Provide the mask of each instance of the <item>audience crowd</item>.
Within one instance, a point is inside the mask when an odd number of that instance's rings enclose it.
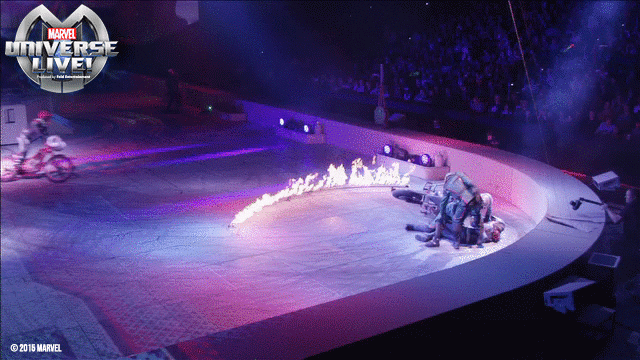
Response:
[[[391,100],[465,111],[479,116],[492,117],[499,121],[523,123],[535,123],[538,118],[551,147],[564,148],[578,137],[609,137],[640,144],[640,87],[638,69],[640,62],[640,44],[639,3],[633,2],[607,4],[591,2],[559,2],[544,1],[517,3],[513,9],[528,73],[524,69],[520,48],[509,9],[501,2],[468,2],[469,9],[456,15],[449,21],[441,21],[428,32],[384,30],[385,52],[361,62],[351,71],[318,74],[313,80],[317,86],[336,95],[347,92],[377,97],[379,93],[379,63],[384,67],[384,96]]]
[[[339,61],[331,65],[333,69],[312,75],[315,92],[352,100],[354,94],[371,99],[377,98],[380,91],[380,63],[384,69],[384,93],[388,105],[399,104],[421,105],[428,109],[452,110],[438,114],[464,113],[457,120],[423,115],[425,128],[441,134],[448,126],[462,127],[461,123],[450,124],[463,118],[490,120],[493,124],[514,125],[527,134],[535,132],[541,135],[548,153],[561,154],[569,159],[577,144],[592,152],[603,152],[603,157],[620,157],[620,153],[607,153],[610,144],[634,150],[637,158],[640,147],[640,2],[525,1],[513,3],[513,16],[506,2],[463,2],[461,11],[451,11],[445,16],[433,16],[418,27],[411,29],[371,24],[371,29],[383,28],[380,47],[367,54],[363,53],[356,63],[337,71]],[[14,59],[3,57],[1,73],[3,89],[28,88],[36,86],[23,79]],[[487,145],[501,147],[506,141],[504,133],[493,127],[486,134]],[[316,72],[318,67],[308,65],[315,62],[302,58],[302,64],[291,64],[303,69],[300,73]],[[277,71],[269,70],[268,81],[277,78]],[[539,143],[538,139],[526,139],[522,136],[521,143]],[[599,147],[587,146],[588,141],[600,141]],[[295,96],[309,90],[304,86]],[[514,29],[514,20],[517,25],[519,38]],[[256,83],[250,75],[250,84]]]

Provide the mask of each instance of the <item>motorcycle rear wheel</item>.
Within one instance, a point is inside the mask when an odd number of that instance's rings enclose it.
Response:
[[[417,192],[411,190],[401,189],[396,189],[392,191],[392,195],[396,198],[403,200],[410,203],[418,204],[422,204],[424,200],[424,195]]]
[[[1,176],[0,181],[3,182],[8,182],[16,180],[17,176],[17,171],[13,168],[3,168],[1,171]]]
[[[60,183],[65,181],[70,178],[73,173],[74,169],[74,165],[69,158],[63,155],[55,155],[48,161],[45,167],[45,174],[48,179],[52,182],[56,183]]]
[[[17,166],[12,162],[10,163],[2,164],[0,181],[3,182],[7,182],[16,180],[18,176],[18,174],[15,166]]]

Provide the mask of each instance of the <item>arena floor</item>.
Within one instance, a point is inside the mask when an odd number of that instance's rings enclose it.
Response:
[[[303,145],[278,138],[271,132],[241,125],[214,132],[204,130],[185,132],[178,138],[157,138],[69,137],[67,153],[75,159],[78,176],[58,185],[41,178],[2,183],[2,327],[3,359],[23,359],[25,354],[4,351],[12,343],[62,342],[62,352],[72,358],[110,359],[149,351],[332,301],[459,265],[507,247],[534,227],[532,219],[501,198],[495,199],[495,213],[508,223],[501,243],[455,249],[446,241],[438,248],[427,248],[404,229],[406,223],[429,221],[419,211],[419,207],[393,198],[388,187],[321,190],[270,205],[243,223],[229,227],[234,215],[264,193],[274,193],[286,187],[290,179],[316,172],[324,174],[330,163],[348,165],[358,156],[369,162],[371,155],[351,153],[325,145]],[[13,147],[3,147],[3,157]]]

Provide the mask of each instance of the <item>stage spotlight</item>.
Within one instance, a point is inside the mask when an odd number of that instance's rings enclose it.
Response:
[[[285,122],[283,118],[280,118],[279,120],[279,124],[282,126],[286,125],[285,124]]]
[[[212,112],[213,108],[213,107],[212,105],[208,105],[207,107],[207,111],[210,112]]]
[[[306,133],[309,133],[310,131],[310,129],[308,125],[306,123],[303,127],[303,131]]]
[[[408,161],[408,162],[427,167],[432,166],[432,161],[431,157],[427,154],[422,154],[424,155],[410,155]]]
[[[387,156],[392,157],[393,148],[392,145],[388,144],[385,144],[383,148],[383,154]]]
[[[427,166],[432,166],[432,159],[428,154],[424,154],[420,156],[420,161],[422,165]]]

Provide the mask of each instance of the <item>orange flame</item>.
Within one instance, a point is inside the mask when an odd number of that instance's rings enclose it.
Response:
[[[323,189],[336,188],[345,188],[355,186],[371,186],[376,185],[407,186],[410,180],[409,176],[415,167],[410,171],[403,175],[399,175],[399,163],[394,163],[389,170],[383,165],[374,170],[370,170],[363,162],[361,158],[352,161],[351,172],[348,176],[343,165],[336,167],[332,164],[329,167],[326,175],[319,179],[317,173],[309,174],[305,178],[291,179],[288,187],[274,194],[265,194],[236,214],[230,225],[232,226],[243,222],[260,211],[266,206],[271,205],[281,200],[307,193]],[[375,156],[372,163],[375,164]]]

